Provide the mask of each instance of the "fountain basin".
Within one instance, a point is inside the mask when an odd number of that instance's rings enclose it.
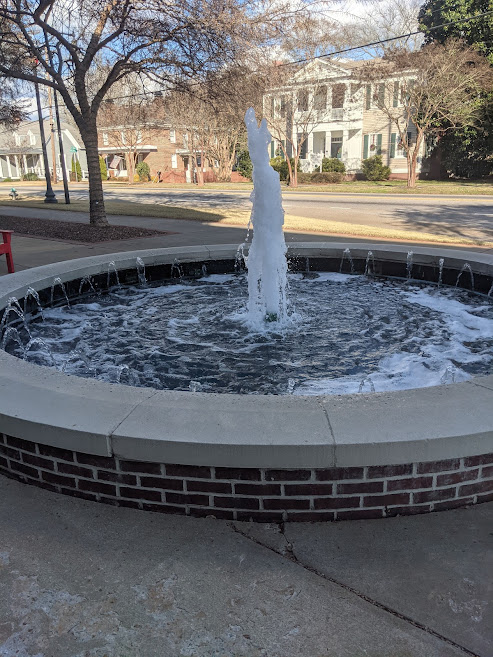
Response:
[[[372,518],[447,509],[493,499],[493,376],[476,377],[467,382],[405,391],[337,396],[252,396],[153,390],[73,377],[25,362],[0,350],[0,472],[53,491],[102,502],[150,510],[244,520],[276,521]],[[177,258],[186,272],[207,263],[209,271],[231,271],[237,249],[235,245],[153,250],[93,257],[36,268],[0,279],[0,310],[12,296],[22,299],[30,287],[40,292],[50,289],[56,276],[72,291],[86,275],[104,282],[110,258],[124,281],[130,280],[138,256],[150,271],[168,273]],[[377,274],[406,276],[407,247],[367,244],[301,243],[288,249],[293,267],[303,271],[339,266],[342,251],[349,247],[357,269],[372,250]],[[413,249],[414,276],[435,281],[439,259],[445,255],[444,282],[454,282],[466,261],[471,265],[477,288],[489,292],[493,273],[493,257],[486,254],[420,247]]]

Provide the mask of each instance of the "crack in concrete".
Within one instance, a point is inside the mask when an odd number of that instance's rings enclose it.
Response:
[[[250,536],[242,531],[235,524],[228,523],[234,532],[281,557],[287,559],[307,571],[331,583],[356,596],[362,600],[387,613],[461,651],[470,657],[481,657],[480,655],[459,644],[422,623],[374,599],[351,586],[332,577],[301,561],[296,555],[294,550],[294,546],[288,539],[285,533],[285,522],[278,523],[279,532],[283,537],[286,543],[286,552],[281,552],[270,546],[263,543],[255,537]]]
[[[335,436],[329,417],[328,412],[321,400],[321,399],[317,397],[317,401],[321,407],[327,421],[334,449],[333,455],[334,461],[334,467],[337,467],[337,463],[336,444]]]

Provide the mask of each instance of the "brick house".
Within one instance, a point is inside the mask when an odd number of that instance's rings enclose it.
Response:
[[[98,146],[99,152],[106,162],[109,177],[127,177],[129,158],[135,156],[136,163],[145,162],[149,165],[151,178],[155,182],[166,182],[189,183],[194,182],[195,176],[192,154],[189,147],[188,134],[180,132],[165,122],[154,122],[137,126],[121,125],[99,127],[98,132]],[[204,175],[207,182],[213,179],[213,172],[205,159],[203,165]],[[196,154],[197,166],[201,166],[200,155]]]
[[[272,125],[286,117],[286,130],[292,131],[292,142],[299,141],[304,133],[305,139],[301,151],[300,163],[303,171],[313,171],[320,166],[322,158],[336,157],[343,161],[350,176],[360,173],[362,160],[377,154],[382,155],[382,161],[391,168],[391,178],[407,178],[406,154],[402,147],[396,128],[380,108],[381,94],[385,92],[385,84],[364,85],[358,82],[354,72],[366,62],[346,60],[324,60],[316,59],[298,70],[288,85],[269,89],[264,96],[264,115],[272,117]],[[270,146],[271,157],[280,152],[279,140],[273,139]],[[408,128],[408,135],[412,139],[415,129],[411,124]],[[422,152],[418,159],[418,173],[421,171]],[[397,82],[395,102],[399,103]],[[290,117],[287,110],[290,106],[292,110]]]

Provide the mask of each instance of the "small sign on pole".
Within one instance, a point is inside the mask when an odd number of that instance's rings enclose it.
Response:
[[[78,149],[76,147],[72,146],[70,150],[73,153],[77,153]]]

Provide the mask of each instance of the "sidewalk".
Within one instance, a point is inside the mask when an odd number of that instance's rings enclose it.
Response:
[[[259,525],[149,513],[87,502],[24,485],[0,476],[0,657],[489,657],[493,656],[493,503],[448,512],[368,521],[279,525]],[[144,220],[173,234],[143,239],[87,245],[14,236],[14,259],[18,269],[84,256],[153,247],[243,242],[246,230],[191,222],[111,216],[110,221],[124,224]],[[320,235],[286,234],[286,240],[321,241],[338,239]],[[56,217],[80,221],[81,213],[57,212]],[[0,258],[0,274],[6,272],[5,258]]]

